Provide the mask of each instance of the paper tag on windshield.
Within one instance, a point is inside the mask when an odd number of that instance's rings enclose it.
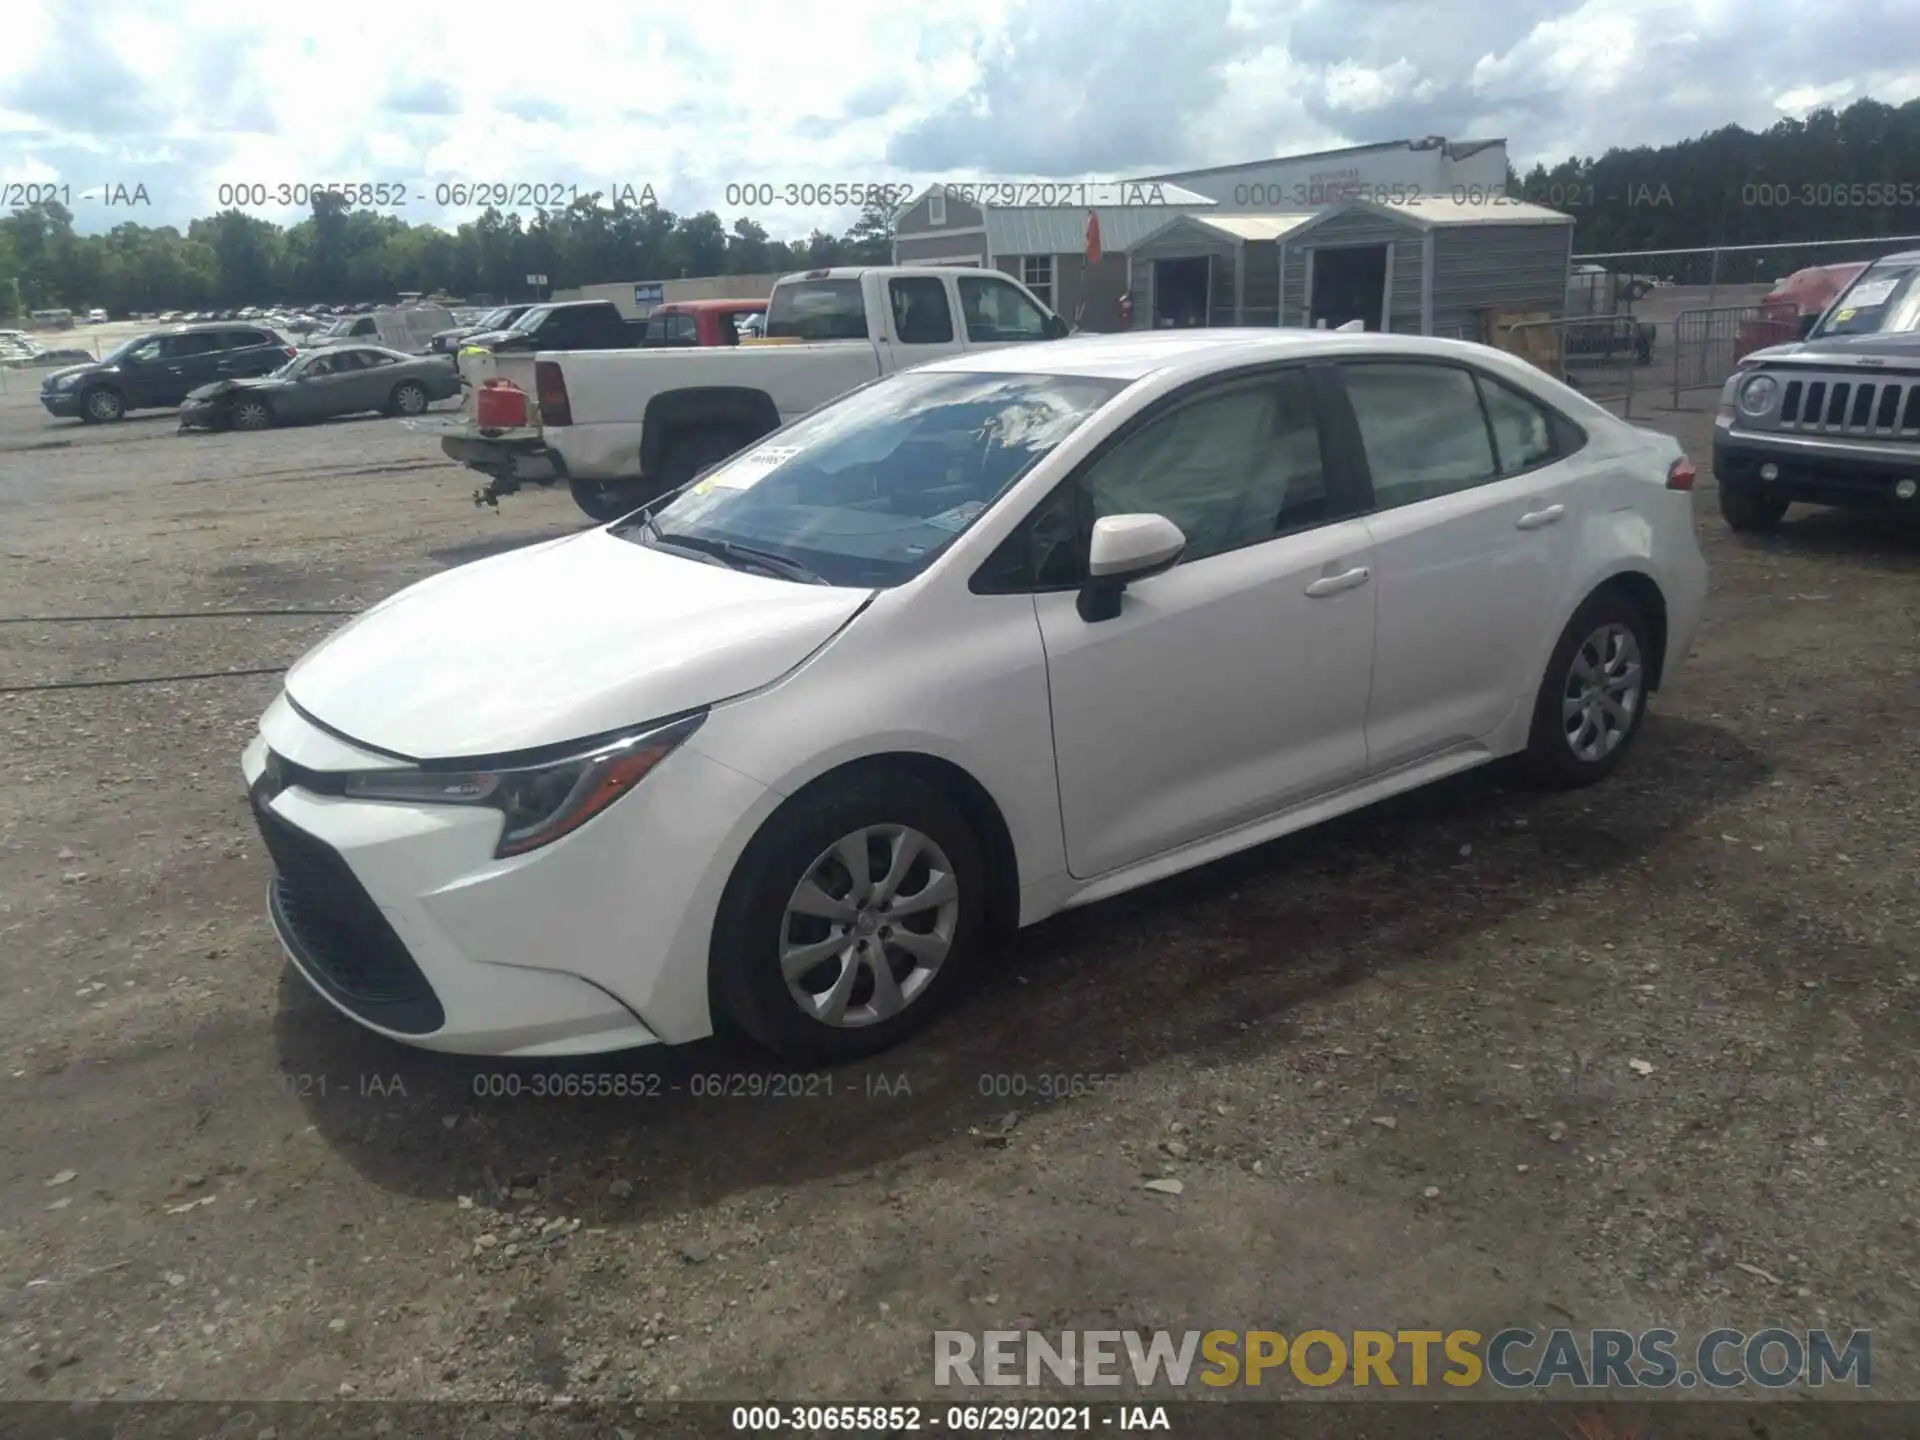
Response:
[[[748,488],[770,471],[786,463],[801,452],[797,446],[766,447],[724,462],[702,482],[703,486],[710,485],[725,488]]]
[[[983,501],[970,501],[925,519],[924,524],[957,533],[965,529],[986,507]]]
[[[1846,298],[1846,306],[1852,310],[1871,308],[1884,304],[1899,282],[1896,278],[1871,281],[1858,285]]]

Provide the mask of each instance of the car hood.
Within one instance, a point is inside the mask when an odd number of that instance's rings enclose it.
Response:
[[[1750,361],[1777,361],[1828,364],[1858,364],[1872,366],[1892,361],[1908,364],[1920,363],[1920,333],[1874,333],[1853,335],[1834,335],[1781,344],[1752,351],[1746,358]]]
[[[75,377],[87,374],[112,373],[117,370],[118,366],[96,361],[91,363],[71,364],[55,369],[43,376],[43,389],[54,390],[58,381],[65,377]]]
[[[288,698],[314,719],[363,744],[417,759],[501,754],[586,738],[727,699],[775,681],[833,637],[863,606],[874,592],[806,585],[743,573],[653,550],[600,529],[457,567],[412,586],[357,617],[309,652],[288,672]]]
[[[188,391],[187,401],[205,400],[236,390],[279,390],[287,387],[291,382],[267,376],[225,378]]]

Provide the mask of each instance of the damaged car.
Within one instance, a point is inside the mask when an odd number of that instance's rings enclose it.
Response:
[[[420,416],[432,403],[459,395],[461,377],[441,359],[412,356],[380,346],[355,344],[301,352],[270,374],[258,378],[224,380],[192,390],[179,410],[181,430],[255,430],[371,412],[395,416]]]

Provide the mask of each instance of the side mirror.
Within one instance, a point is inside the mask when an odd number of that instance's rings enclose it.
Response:
[[[1089,579],[1079,593],[1077,608],[1082,619],[1092,624],[1118,615],[1121,597],[1128,584],[1167,571],[1178,563],[1188,543],[1184,534],[1169,518],[1156,514],[1132,514],[1103,517],[1095,522],[1091,536],[1088,569]]]
[[[1049,339],[1057,339],[1066,338],[1070,332],[1070,327],[1065,319],[1057,315],[1049,315],[1046,323],[1044,332]]]

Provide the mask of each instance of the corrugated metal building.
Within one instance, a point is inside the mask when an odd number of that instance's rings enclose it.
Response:
[[[894,261],[996,267],[1023,280],[1057,312],[1091,331],[1123,329],[1121,296],[1131,292],[1136,320],[1140,312],[1139,271],[1129,274],[1126,259],[1139,242],[1181,216],[1231,213],[1237,218],[1275,222],[1351,200],[1480,202],[1504,192],[1507,165],[1505,140],[1450,142],[1437,135],[1160,175],[1109,184],[990,183],[974,187],[935,186],[897,216]],[[1103,258],[1098,268],[1088,272],[1085,235],[1089,209],[1099,217]],[[1255,295],[1227,307],[1278,310],[1278,297],[1262,301]],[[1231,264],[1234,253],[1230,237],[1220,263]]]
[[[1559,314],[1564,307],[1573,236],[1573,217],[1543,207],[1502,200],[1480,203],[1423,197],[1403,204],[1349,201],[1285,215],[1203,213],[1173,218],[1135,242],[1131,255],[1134,328],[1229,325],[1337,326],[1357,318],[1369,329],[1478,338],[1480,310],[1496,306]]]

